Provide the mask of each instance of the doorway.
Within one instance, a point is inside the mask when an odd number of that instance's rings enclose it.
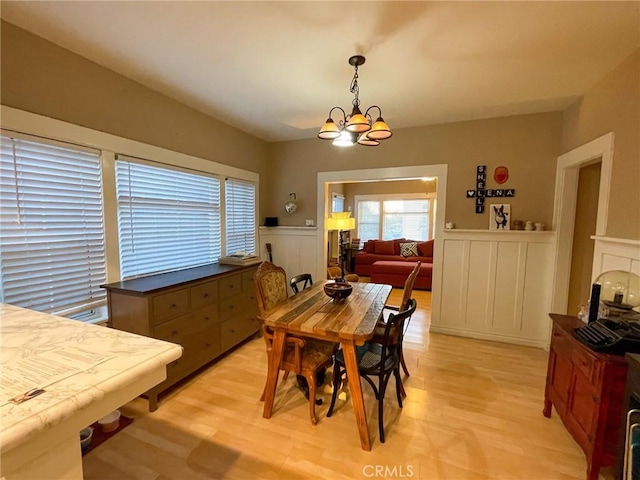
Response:
[[[569,290],[571,271],[571,263],[574,234],[579,175],[581,167],[592,164],[600,159],[601,163],[600,176],[598,187],[595,230],[595,236],[604,236],[606,232],[612,165],[614,138],[614,134],[611,132],[560,156],[557,163],[553,226],[556,233],[555,244],[555,254],[552,295],[551,311],[557,313],[568,313]]]
[[[601,158],[594,163],[579,167],[574,233],[572,252],[567,314],[572,315],[577,315],[581,304],[586,304],[590,294],[594,249],[594,241],[591,237],[595,235],[596,227],[598,199],[598,190],[601,173]]]
[[[318,256],[317,272],[325,271],[327,260],[327,251],[328,233],[325,227],[325,223],[331,209],[330,185],[337,183],[348,183],[413,179],[432,177],[436,177],[438,203],[434,223],[435,228],[433,276],[432,285],[432,320],[437,320],[440,310],[443,252],[443,242],[441,233],[444,229],[446,205],[447,172],[448,166],[444,164],[428,165],[358,170],[350,170],[318,173],[317,198],[317,213],[319,233],[317,237],[317,252],[324,252],[324,256]]]

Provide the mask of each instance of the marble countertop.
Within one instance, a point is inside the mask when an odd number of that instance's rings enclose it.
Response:
[[[182,346],[97,325],[87,324],[73,320],[0,303],[0,384],[4,388],[10,383],[10,371],[19,371],[17,366],[26,360],[47,358],[57,352],[77,350],[91,355],[102,356],[103,360],[98,364],[77,372],[48,385],[35,385],[44,389],[43,393],[22,403],[3,402],[0,406],[0,450],[5,452],[56,426],[109,395],[122,389],[182,356]]]

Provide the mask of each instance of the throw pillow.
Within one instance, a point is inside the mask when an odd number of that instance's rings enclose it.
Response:
[[[418,253],[417,242],[407,242],[405,243],[401,243],[400,246],[400,252],[403,257],[419,256],[418,255]]]
[[[388,241],[375,241],[374,253],[380,255],[394,255],[393,241],[392,240]]]
[[[394,246],[394,250],[393,254],[396,255],[401,255],[400,244],[403,243],[412,241],[405,238],[400,238],[398,239],[394,239],[393,242]]]
[[[366,241],[363,247],[363,250],[367,253],[375,253],[375,243],[373,240],[370,240]]]
[[[418,247],[419,255],[423,257],[433,257],[433,240],[432,240],[424,242],[420,242],[418,243]]]

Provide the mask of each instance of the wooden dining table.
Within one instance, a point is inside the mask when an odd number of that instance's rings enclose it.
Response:
[[[272,414],[279,373],[279,367],[284,350],[286,335],[309,337],[339,343],[343,349],[348,381],[361,444],[364,450],[371,451],[371,444],[363,395],[356,354],[356,346],[362,345],[373,336],[375,326],[389,297],[392,287],[388,285],[369,283],[352,283],[353,289],[352,294],[341,302],[334,301],[324,293],[323,286],[330,280],[317,283],[284,301],[261,316],[261,320],[274,331],[274,335],[265,390],[263,417],[269,419]]]

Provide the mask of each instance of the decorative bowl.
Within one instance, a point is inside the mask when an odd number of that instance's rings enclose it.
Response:
[[[336,303],[344,301],[352,292],[353,288],[351,284],[345,281],[343,282],[336,281],[324,284],[324,290],[326,294],[333,299]]]

